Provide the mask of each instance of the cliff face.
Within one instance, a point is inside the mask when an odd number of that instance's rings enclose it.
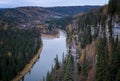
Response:
[[[78,32],[78,51],[80,51],[79,66],[78,68],[81,67],[80,73],[78,78],[79,80],[80,81],[97,81],[95,80],[101,81],[106,78],[108,79],[104,81],[111,81],[109,80],[112,76],[114,79],[113,79],[114,81],[117,74],[117,72],[112,72],[105,67],[108,67],[113,70],[112,67],[112,65],[116,67],[114,68],[118,68],[119,67],[115,64],[111,64],[112,62],[112,58],[114,58],[114,61],[120,61],[118,60],[113,57],[115,53],[116,52],[112,52],[116,49],[116,51],[119,47],[120,35],[120,24],[119,17],[120,15],[116,14],[117,15],[112,16],[112,22],[110,22],[110,17],[108,11],[108,7],[106,4],[106,6],[99,8],[101,9],[94,10],[76,17],[77,30],[73,29],[74,31],[69,30],[73,33],[76,31]],[[110,75],[104,73],[110,73],[114,73],[114,78],[112,74]],[[118,48],[114,48],[114,44],[116,43]],[[70,29],[74,28],[74,25],[71,25],[72,28],[68,27]],[[105,69],[107,70],[102,73],[101,71],[105,70]],[[102,77],[104,78],[100,80],[100,77]],[[118,56],[120,55],[118,54],[114,56]],[[104,75],[105,76],[100,76],[100,75]],[[111,42],[111,40],[113,41],[115,42]],[[86,33],[91,32],[88,34]],[[117,71],[119,70],[117,69],[116,69]],[[92,35],[89,35],[90,34]],[[119,63],[118,64],[119,66]]]
[[[54,73],[58,72],[63,73],[58,75],[59,78],[55,80],[58,81],[60,80],[65,81],[69,80],[74,81],[119,81],[118,75],[120,74],[120,69],[119,71],[120,65],[120,59],[119,61],[120,55],[119,51],[120,47],[120,25],[119,27],[120,21],[119,14],[116,14],[111,17],[110,18],[110,14],[108,11],[108,7],[106,4],[105,6],[98,8],[100,9],[95,9],[90,11],[86,13],[82,13],[74,16],[73,20],[72,20],[66,28],[67,36],[67,41],[68,55],[65,60],[66,64],[67,62],[66,68],[64,67],[64,63],[60,65],[62,66],[56,70],[53,67],[53,71],[49,74],[51,80],[54,78]],[[72,57],[72,61],[69,62],[69,57]],[[68,68],[70,69],[69,71],[65,69]],[[49,81],[51,81],[50,80],[46,80]],[[63,71],[64,73],[61,72]]]

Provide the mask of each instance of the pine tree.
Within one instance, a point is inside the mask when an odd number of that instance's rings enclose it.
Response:
[[[119,72],[120,64],[120,42],[118,40],[118,36],[115,41],[114,39],[111,44],[112,44],[111,58],[110,61],[110,75],[111,81],[115,81],[117,74],[118,70]]]
[[[109,15],[110,13],[113,17],[114,14],[120,12],[118,11],[119,9],[119,4],[120,6],[119,0],[110,0],[109,2],[108,9]]]
[[[45,81],[45,78],[43,76],[43,81]]]
[[[120,14],[120,0],[117,0],[117,13]]]
[[[56,70],[60,68],[60,64],[58,59],[58,55],[57,54],[55,60],[54,58],[55,62],[55,66]]]
[[[47,72],[46,81],[52,81],[52,77],[50,73],[48,72],[50,71]]]
[[[97,52],[97,58],[96,71],[96,81],[109,81],[109,75],[108,62],[108,52],[106,38],[104,34],[104,38],[100,38],[98,42],[97,50],[96,54]]]
[[[116,80],[116,81],[120,81],[120,68],[117,73]]]
[[[82,66],[82,73],[83,75],[87,75],[88,66],[86,56],[86,51],[84,54],[84,58]]]
[[[64,64],[65,59],[64,55],[64,51],[62,57],[62,64]]]

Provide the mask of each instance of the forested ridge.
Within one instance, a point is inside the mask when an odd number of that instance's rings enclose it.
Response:
[[[13,29],[9,29],[5,30],[4,28],[0,28],[0,81],[9,81],[18,74],[19,74],[19,73],[25,66],[25,65],[29,63],[29,62],[37,52],[38,50],[41,46],[42,45],[40,34],[34,30],[27,30]]]
[[[0,9],[0,19],[7,22],[10,26],[12,25],[20,27],[18,26],[22,24],[23,25],[31,24],[29,23],[35,24],[35,23],[39,24],[39,23],[43,23],[44,21],[57,18],[61,18],[74,15],[79,13],[82,12],[87,12],[92,9],[95,8],[99,8],[99,6],[76,6],[60,7],[46,7],[48,8],[42,7],[35,7],[29,6],[25,7],[11,8],[6,8]],[[38,22],[40,22],[38,23],[36,23]]]
[[[64,60],[69,64],[66,64],[66,68],[72,68],[72,69],[61,74],[64,70],[64,63],[61,64],[59,68],[60,69],[55,70],[56,66],[54,68],[51,73],[48,74],[49,78],[47,76],[46,80],[49,81],[54,81],[54,79],[56,76],[56,79],[55,81],[61,81],[59,80],[66,81],[120,81],[120,39],[120,35],[113,29],[118,28],[117,30],[119,31],[120,23],[120,13],[119,7],[120,5],[119,0],[110,0],[108,5],[103,6],[98,9],[94,9],[88,12],[75,17],[74,20],[72,20],[66,28],[67,35],[68,55]],[[75,52],[72,52],[74,48],[74,43],[72,42],[75,42],[76,46],[76,54],[73,53]],[[73,57],[74,61],[68,61],[69,60],[69,56],[71,56]],[[76,69],[75,65],[76,63],[74,62],[77,62],[77,69]],[[69,76],[65,77],[60,77],[62,76],[66,76],[66,73]],[[77,70],[77,76],[75,74]],[[77,61],[75,61],[76,60],[77,58]]]
[[[53,19],[49,21],[46,21],[47,24],[48,22],[48,24],[56,26],[56,27],[61,29],[66,30],[66,26],[71,22],[72,22],[73,19],[72,16],[67,16],[69,17],[66,17],[58,19]]]

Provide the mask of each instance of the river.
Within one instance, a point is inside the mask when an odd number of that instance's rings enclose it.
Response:
[[[51,71],[52,64],[53,66],[54,64],[54,59],[56,56],[56,54],[58,54],[58,58],[61,63],[62,61],[63,52],[65,55],[66,53],[66,49],[67,51],[66,46],[66,36],[65,32],[64,32],[60,30],[59,29],[60,35],[60,37],[58,38],[50,39],[42,37],[43,44],[43,48],[41,53],[40,56],[40,57],[37,61],[33,66],[31,70],[24,76],[23,81],[39,81],[43,80],[43,77],[46,77],[47,72],[50,71]]]

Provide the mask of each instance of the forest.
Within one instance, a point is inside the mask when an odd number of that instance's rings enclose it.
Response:
[[[119,0],[110,0],[108,5],[103,6],[98,9],[94,9],[86,13],[76,17],[74,21],[76,22],[74,23],[69,23],[67,30],[66,29],[67,35],[67,41],[68,45],[72,43],[68,41],[71,41],[72,39],[75,40],[77,48],[76,48],[79,58],[78,56],[77,69],[77,80],[76,80],[74,75],[75,67],[74,68],[75,63],[74,61],[76,58],[72,55],[71,54],[73,52],[69,51],[69,55],[65,58],[64,59],[62,64],[59,64],[55,62],[55,64],[60,65],[60,66],[57,70],[56,68],[57,66],[54,67],[51,72],[48,72],[46,79],[46,81],[88,81],[120,81],[120,44],[119,35],[114,36],[113,33],[114,23],[120,23],[120,4]],[[78,41],[75,37],[75,39],[73,38],[77,35],[78,37]],[[77,24],[77,28],[74,27],[74,24]],[[65,70],[64,66],[69,69],[67,69]],[[71,48],[73,46],[70,46],[70,50]],[[108,32],[107,29],[107,25],[108,27]],[[71,57],[71,61],[70,59]],[[57,78],[56,76],[57,74]]]
[[[7,29],[7,30],[2,27],[0,27],[0,81],[9,81],[19,73],[25,66],[25,65],[29,63],[29,62],[37,52],[38,50],[41,46],[41,38],[39,33],[34,30],[27,30],[13,29],[9,29],[11,28]]]

